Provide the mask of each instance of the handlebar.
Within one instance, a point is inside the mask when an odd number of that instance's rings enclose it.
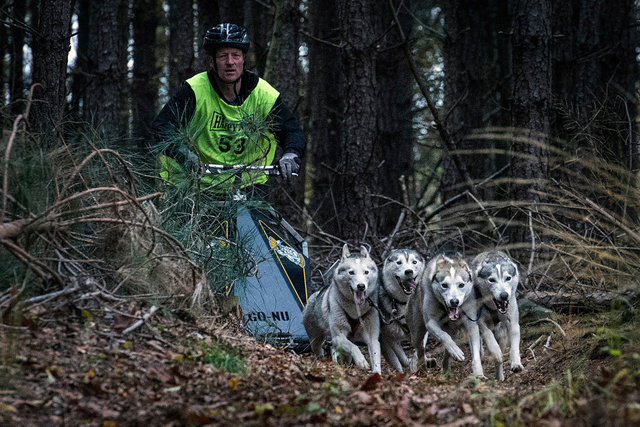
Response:
[[[268,175],[281,175],[281,172],[278,166],[274,165],[267,165],[263,166],[259,165],[249,165],[241,164],[231,165],[209,164],[203,164],[203,174],[215,174],[240,173],[250,171],[259,172],[263,172]],[[292,176],[298,176],[298,173],[293,173]]]

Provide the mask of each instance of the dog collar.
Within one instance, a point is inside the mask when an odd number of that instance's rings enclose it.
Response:
[[[472,319],[464,310],[461,310],[463,315],[473,322],[477,322],[480,320],[481,316],[484,307],[484,303],[483,305],[481,305],[477,312],[477,314],[476,319]]]

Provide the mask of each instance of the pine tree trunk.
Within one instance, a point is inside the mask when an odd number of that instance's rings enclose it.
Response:
[[[513,93],[512,120],[515,131],[512,149],[512,165],[510,175],[513,181],[511,196],[513,201],[536,203],[543,202],[544,182],[547,176],[547,152],[541,144],[548,144],[550,140],[550,120],[552,76],[551,57],[551,9],[549,0],[520,0],[514,10],[513,63]],[[526,213],[519,210],[514,213],[513,220],[514,225],[509,232],[511,243],[524,243],[530,240]]]
[[[299,41],[300,17],[296,0],[275,0],[275,15],[272,36],[266,63],[266,67],[264,75],[265,79],[279,91],[283,101],[295,112],[299,111],[300,98],[299,89],[302,85],[302,75],[299,65]],[[286,185],[280,180],[270,180],[271,192],[270,199],[284,216],[292,221],[295,213],[299,211],[298,207],[304,205],[305,169],[303,165],[298,177],[290,185]],[[303,223],[301,218],[293,223]],[[290,203],[293,198],[294,204]]]
[[[503,87],[508,86],[508,81],[497,81],[501,74],[499,70],[496,30],[498,5],[493,0],[457,0],[444,3],[446,36],[443,51],[445,74],[445,90],[443,111],[446,116],[446,127],[455,142],[457,150],[476,150],[489,148],[491,142],[481,139],[466,139],[473,133],[491,125],[504,125],[500,116],[496,115],[495,111],[500,111],[500,102],[495,94]],[[462,192],[462,179],[452,161],[452,155],[460,155],[473,181],[478,182],[496,170],[495,159],[490,155],[474,153],[466,154],[449,153],[445,151],[443,164],[442,199],[446,200]],[[483,200],[493,199],[494,195],[486,190],[478,189],[479,195]]]
[[[375,30],[374,16],[378,12],[370,0],[346,0],[338,5],[340,27],[344,43],[342,59],[346,82],[344,94],[345,107],[342,139],[343,155],[339,172],[340,187],[337,193],[336,203],[339,217],[342,222],[341,237],[356,244],[363,242],[371,234],[375,234],[375,224],[371,194],[380,192],[374,186],[374,176],[378,172],[374,154],[374,142],[376,138],[376,115],[378,88],[376,77],[376,41],[379,35]]]
[[[128,2],[124,0],[106,0],[102,2],[91,2],[90,7],[89,43],[88,49],[90,61],[89,70],[89,79],[84,112],[85,120],[92,121],[101,131],[111,136],[118,136],[127,135],[127,111],[126,107],[127,81],[127,58],[128,30],[127,10]]]
[[[411,187],[411,179],[413,175],[413,101],[413,77],[403,49],[399,47],[402,43],[398,30],[394,28],[380,41],[379,53],[377,57],[376,70],[379,92],[377,99],[377,117],[376,162],[380,167],[380,173],[376,174],[376,185],[384,198],[375,198],[376,210],[376,229],[379,234],[384,235],[392,231],[401,213],[404,201],[403,187],[400,180],[402,177],[409,185],[407,196],[415,194]],[[395,5],[393,11],[387,0],[378,0],[377,7],[379,11],[376,21],[377,32],[381,34],[385,32],[387,26],[395,21],[393,14],[395,9],[402,11],[397,18],[404,34],[408,34],[411,27],[412,18]],[[394,200],[398,203],[390,202],[387,198]]]
[[[340,235],[340,220],[335,207],[338,191],[337,182],[339,166],[343,158],[343,148],[341,144],[342,115],[344,108],[344,76],[342,72],[342,53],[337,45],[342,35],[336,25],[338,20],[337,11],[339,0],[309,0],[309,15],[323,17],[310,21],[312,38],[307,39],[309,50],[309,93],[307,99],[311,116],[311,125],[309,130],[310,158],[308,171],[311,177],[311,188],[310,213],[314,221],[324,232],[335,235]]]
[[[43,148],[46,152],[52,147],[54,134],[50,131],[54,125],[59,125],[62,119],[66,91],[65,87],[66,77],[67,59],[70,46],[70,26],[72,10],[71,4],[73,0],[51,0],[41,2],[40,17],[38,33],[33,45],[33,82],[40,85],[34,91],[34,99],[39,101],[33,103],[29,120],[34,129],[43,133]]]
[[[151,126],[156,113],[156,102],[159,83],[157,73],[155,49],[156,41],[156,30],[159,23],[160,5],[158,0],[133,0],[133,38],[134,42],[133,57],[134,62],[133,77],[131,84],[132,116],[132,135],[136,140],[139,148],[143,153],[152,137],[152,131]]]
[[[194,47],[194,25],[193,0],[169,0],[169,18],[168,16],[170,40],[169,38],[169,94],[175,94],[185,80],[193,75]]]
[[[219,2],[216,0],[197,0],[198,20],[198,26],[199,30],[197,36],[196,46],[198,47],[198,53],[194,68],[194,74],[208,69],[208,59],[206,52],[202,49],[204,37],[207,30],[221,22],[220,17],[220,11]]]

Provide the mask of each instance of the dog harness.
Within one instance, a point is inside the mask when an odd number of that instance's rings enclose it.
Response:
[[[345,312],[348,322],[352,330],[347,334],[347,339],[353,342],[362,320],[362,319],[367,317],[371,311],[370,309],[362,316],[358,318],[352,318]],[[373,303],[369,296],[366,300],[372,307],[376,307]],[[327,305],[328,311],[331,312],[330,299],[327,299]]]

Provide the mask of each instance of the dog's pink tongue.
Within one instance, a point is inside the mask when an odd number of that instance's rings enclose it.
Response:
[[[409,284],[409,289],[412,291],[414,291],[416,287],[416,283],[414,279],[410,279],[406,282]]]
[[[364,303],[366,299],[366,292],[362,290],[356,290],[358,291],[354,291],[354,300],[358,306]]]
[[[454,321],[459,319],[460,316],[458,308],[457,307],[455,308],[451,308],[449,314],[449,316],[450,320]]]

